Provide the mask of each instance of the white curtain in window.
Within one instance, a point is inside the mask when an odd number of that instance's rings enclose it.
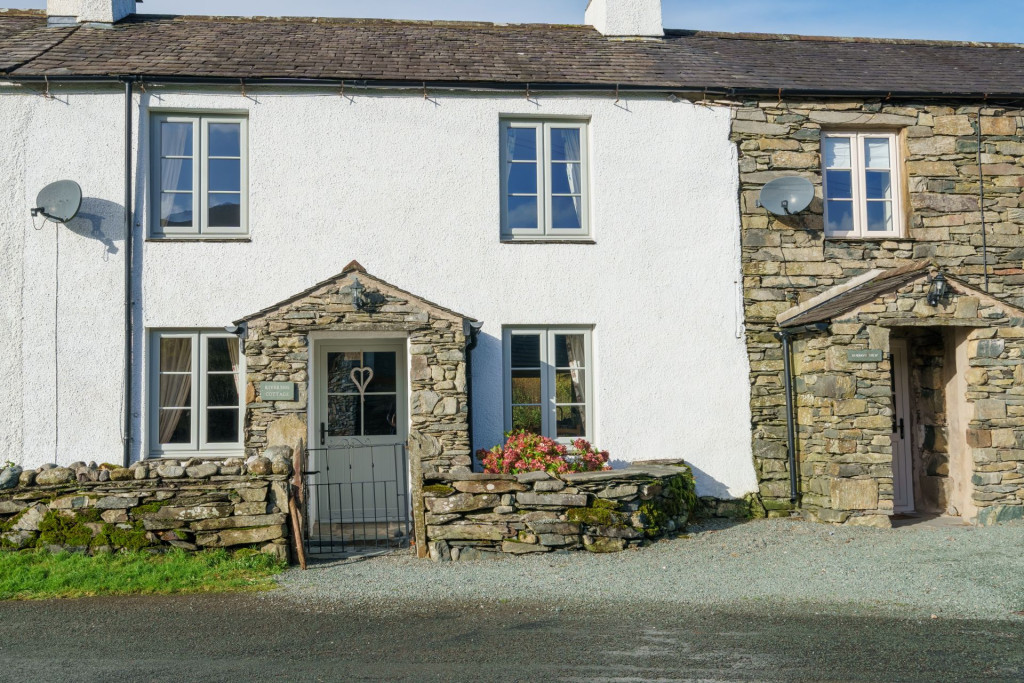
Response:
[[[161,150],[172,150],[176,155],[191,156],[194,150],[184,148],[192,127],[189,123],[174,123],[172,124],[161,124]],[[180,177],[184,167],[185,159],[171,159],[161,158],[161,190],[178,190]],[[161,217],[167,218],[173,210],[174,194],[161,194]],[[189,181],[189,189],[193,189]]]
[[[171,339],[169,343],[161,343],[160,350],[161,355],[160,368],[189,368],[189,374],[160,374],[159,406],[178,408],[170,410],[160,410],[159,419],[159,443],[168,443],[173,435],[185,411],[181,407],[187,399],[191,390],[192,381],[191,370],[191,341],[187,339]]]
[[[582,335],[569,335],[566,337],[567,343],[567,351],[571,378],[576,398],[576,402],[586,402],[585,391],[585,337]]]
[[[563,135],[567,158],[576,160],[580,163],[570,163],[564,165],[568,178],[569,187],[571,192],[580,196],[574,198],[574,205],[577,216],[582,220],[582,189],[581,185],[582,175],[581,141],[582,131],[576,130],[577,135]]]

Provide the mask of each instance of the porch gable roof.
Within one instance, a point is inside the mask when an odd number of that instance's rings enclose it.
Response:
[[[367,272],[365,268],[357,261],[353,260],[339,273],[287,298],[233,322],[236,326],[251,322],[301,300],[313,294],[322,288],[341,283],[349,277],[355,275],[362,278],[368,283],[384,287],[442,315],[466,323],[475,323],[480,321],[442,306],[411,293]]]

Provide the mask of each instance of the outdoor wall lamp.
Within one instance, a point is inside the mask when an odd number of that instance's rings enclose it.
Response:
[[[928,304],[933,307],[937,306],[946,296],[949,290],[948,283],[942,272],[938,272],[932,279],[930,288],[927,299]]]
[[[352,299],[352,306],[358,311],[363,311],[368,302],[364,295],[365,288],[357,277],[351,285]]]

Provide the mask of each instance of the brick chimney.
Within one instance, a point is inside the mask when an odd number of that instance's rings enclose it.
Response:
[[[605,36],[627,38],[651,38],[664,36],[661,0],[590,0],[585,13],[585,23],[593,27]]]
[[[136,0],[47,0],[47,9],[48,25],[63,25],[89,23],[94,24],[111,25],[136,12]]]

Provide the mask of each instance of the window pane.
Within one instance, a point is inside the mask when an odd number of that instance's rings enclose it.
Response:
[[[537,434],[541,434],[541,410],[540,406],[514,406],[512,409],[512,430],[525,430]]]
[[[582,190],[581,173],[581,164],[577,163],[553,163],[551,168],[552,178],[552,192],[555,194],[581,194]]]
[[[209,123],[209,155],[216,157],[240,157],[240,124],[234,123]]]
[[[189,444],[191,440],[191,410],[161,409],[159,413],[159,444]]]
[[[892,230],[892,207],[891,202],[883,201],[871,201],[867,203],[867,216],[868,224],[867,228],[869,232],[888,232]]]
[[[585,373],[585,370],[560,370],[556,372],[556,403],[586,403]]]
[[[354,393],[358,391],[350,376],[352,369],[362,366],[362,352],[338,352],[327,354],[328,377],[327,381],[329,393]]]
[[[538,203],[536,197],[508,197],[508,227],[513,228],[536,229],[538,226]]]
[[[160,370],[164,372],[191,372],[191,339],[187,338],[162,337],[160,341]]]
[[[561,406],[557,408],[557,437],[581,437],[586,435],[586,430],[585,409],[580,406]]]
[[[207,443],[237,443],[239,439],[239,411],[235,409],[216,409],[207,411]]]
[[[849,232],[853,230],[853,204],[849,201],[839,201],[831,200],[827,202],[827,222],[826,229],[830,232]]]
[[[239,404],[239,395],[237,385],[237,376],[233,374],[209,374],[207,377],[207,405],[210,407],[237,407]]]
[[[580,129],[555,128],[551,130],[551,159],[558,161],[581,161],[580,142],[581,133]]]
[[[209,194],[209,217],[208,221],[210,227],[240,227],[240,218],[241,194]]]
[[[888,171],[867,171],[865,175],[866,177],[866,193],[867,199],[891,199],[891,186],[890,179],[892,174]]]
[[[193,193],[182,193],[178,194],[162,193],[161,198],[161,227],[167,227],[171,226],[178,227],[191,227],[193,223]]]
[[[191,392],[192,378],[191,374],[161,374],[159,378],[159,407],[164,408],[191,408]]]
[[[864,140],[865,154],[865,164],[867,168],[872,168],[887,169],[891,168],[890,161],[890,147],[888,139],[869,138]]]
[[[570,368],[577,369],[585,366],[585,334],[555,334],[554,338],[555,346],[555,365],[559,368]]]
[[[237,339],[223,337],[221,338],[211,338],[207,340],[207,348],[208,352],[207,367],[209,371],[219,372],[223,371],[232,372],[237,370],[239,356]]]
[[[396,397],[392,395],[371,395],[365,397],[364,414],[365,419],[363,431],[363,436],[380,436],[395,435],[397,431],[397,416]]]
[[[393,352],[365,352],[363,356],[363,365],[372,369],[373,376],[366,390],[368,392],[395,392],[397,379],[396,374],[397,354]]]
[[[241,162],[237,159],[209,159],[209,169],[208,190],[213,191],[239,192],[241,188]]]
[[[163,159],[161,162],[161,189],[167,191],[184,191],[189,192],[193,190],[193,161],[190,159]]]
[[[536,129],[530,128],[508,128],[507,133],[506,142],[507,158],[511,160],[537,160],[537,150]]]
[[[828,170],[826,173],[826,190],[828,198],[833,199],[848,199],[852,198],[852,172],[847,170],[840,171]]]
[[[540,370],[512,370],[511,375],[511,400],[513,404],[539,404],[541,401],[541,379]]]
[[[360,397],[349,395],[335,396],[328,396],[328,421],[327,430],[329,436],[361,436]]]
[[[852,168],[851,148],[851,142],[850,138],[825,137],[823,141],[824,145],[825,163],[826,168]]]
[[[161,156],[186,156],[191,157],[193,153],[193,123],[180,123],[162,122],[160,134],[161,144]]]
[[[509,194],[537,194],[537,165],[534,163],[508,163],[507,190]]]
[[[559,229],[578,229],[582,227],[581,200],[579,197],[552,197],[552,228]]]
[[[511,349],[511,367],[516,368],[539,368],[541,363],[540,358],[540,336],[529,334],[512,334],[510,343]]]

